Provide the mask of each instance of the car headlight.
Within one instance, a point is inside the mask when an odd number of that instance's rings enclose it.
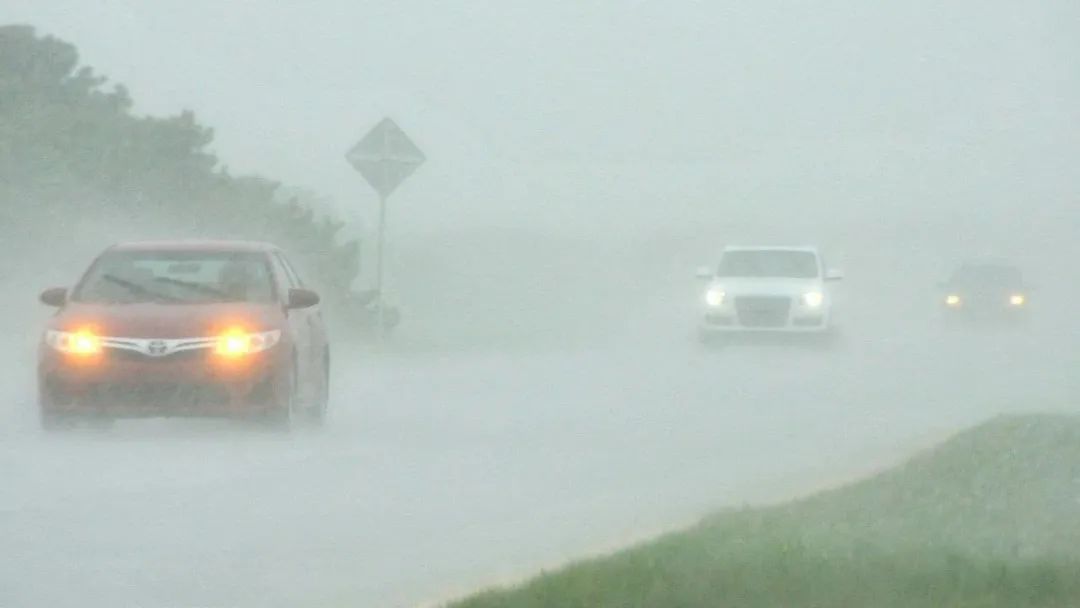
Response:
[[[1009,299],[1009,303],[1011,306],[1018,307],[1025,305],[1026,301],[1026,297],[1022,294],[1012,294]]]
[[[705,299],[707,304],[712,307],[718,307],[722,305],[725,299],[726,294],[721,288],[710,288],[705,295]]]
[[[945,304],[950,307],[959,307],[962,303],[962,299],[959,295],[955,294],[948,294],[945,299]]]
[[[261,352],[276,346],[280,340],[281,334],[280,330],[252,333],[234,329],[225,332],[218,338],[215,351],[218,355],[229,358],[236,358]]]
[[[48,346],[60,352],[80,356],[92,356],[102,353],[102,339],[90,330],[80,330],[73,332],[50,330],[46,332],[45,341]]]
[[[804,293],[802,297],[802,301],[805,306],[812,308],[817,308],[823,305],[824,299],[824,294],[819,291],[809,291],[811,292]]]

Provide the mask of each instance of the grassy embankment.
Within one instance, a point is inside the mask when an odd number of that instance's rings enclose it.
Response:
[[[516,588],[488,591],[453,604],[453,608],[629,608],[636,607],[917,608],[1080,607],[1080,417],[1056,416],[1002,417],[959,435],[902,466],[861,482],[784,505],[719,513],[694,527],[612,555],[585,561],[539,577]]]

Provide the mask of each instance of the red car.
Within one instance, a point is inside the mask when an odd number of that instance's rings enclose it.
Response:
[[[41,424],[49,430],[81,420],[109,420],[122,417],[216,416],[255,419],[279,427],[290,427],[299,417],[320,423],[326,415],[329,392],[329,346],[316,292],[306,289],[281,250],[270,244],[243,242],[178,241],[129,243],[113,246],[101,254],[70,293],[62,287],[43,291],[41,302],[59,309],[48,325],[40,348],[38,374]]]

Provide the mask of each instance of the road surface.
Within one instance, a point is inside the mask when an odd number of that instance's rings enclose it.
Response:
[[[1046,328],[1016,336],[942,336],[927,327],[878,331],[848,327],[848,341],[834,353],[766,346],[703,352],[684,331],[627,333],[593,347],[511,354],[451,353],[351,355],[339,346],[332,420],[326,430],[281,437],[215,421],[126,421],[109,430],[44,436],[33,426],[30,368],[15,359],[0,439],[0,560],[0,607],[404,606],[451,597],[692,520],[712,508],[780,498],[891,462],[934,437],[1009,410],[1068,408],[1078,389],[1070,377],[1077,363],[1069,337]]]

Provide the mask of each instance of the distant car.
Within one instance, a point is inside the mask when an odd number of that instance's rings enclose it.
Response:
[[[320,423],[326,415],[329,393],[329,351],[326,330],[318,307],[319,295],[306,289],[281,250],[270,244],[242,242],[180,241],[128,243],[110,247],[95,260],[72,291],[56,287],[42,292],[41,302],[59,309],[46,328],[39,351],[38,375],[40,418],[44,429],[55,429],[79,421],[135,417],[211,416],[253,419],[284,429],[301,417]]]
[[[699,333],[704,341],[709,342],[721,337],[743,334],[805,334],[825,338],[832,334],[832,298],[825,284],[842,279],[840,272],[827,270],[819,250],[812,247],[726,247],[716,268],[699,268],[698,277],[710,281],[702,297]]]
[[[997,261],[977,261],[964,263],[956,269],[948,280],[942,284],[943,292],[940,302],[946,320],[953,322],[992,323],[1016,323],[1026,320],[1029,306],[1030,288],[1026,285],[1021,270],[1009,263]]]

